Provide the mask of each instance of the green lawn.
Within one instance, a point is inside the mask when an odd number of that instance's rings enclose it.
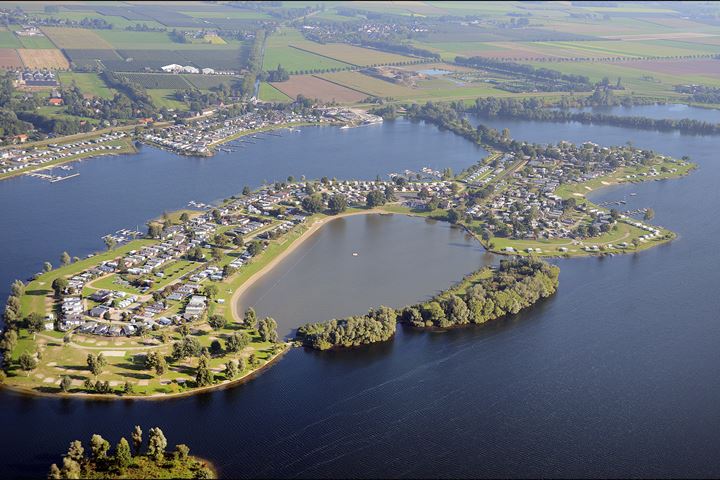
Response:
[[[291,98],[268,83],[263,81],[260,86],[259,95],[260,99],[264,101],[277,102],[289,102],[293,100]]]
[[[22,45],[15,34],[11,31],[0,27],[0,48],[22,48]]]
[[[182,110],[187,110],[189,107],[185,103],[175,99],[173,96],[176,90],[170,89],[152,89],[147,91],[153,100],[156,106],[161,107],[165,107],[169,109]]]
[[[22,36],[18,38],[21,44],[22,48],[31,49],[52,49],[56,48],[54,44],[46,37],[34,37],[36,36],[30,37]]]
[[[104,98],[113,98],[116,92],[114,89],[109,88],[99,76],[98,74],[94,73],[60,72],[58,75],[58,79],[63,86],[68,87],[74,83],[85,94]]]

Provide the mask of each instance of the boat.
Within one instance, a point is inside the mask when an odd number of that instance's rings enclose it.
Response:
[[[353,252],[352,255],[353,256],[357,256],[360,255],[356,252]]]

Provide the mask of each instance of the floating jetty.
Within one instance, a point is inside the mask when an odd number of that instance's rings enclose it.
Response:
[[[64,176],[50,174],[37,172],[31,172],[26,175],[44,180],[46,180],[51,183],[55,183],[61,181],[76,177],[80,175],[79,173],[76,173]]]

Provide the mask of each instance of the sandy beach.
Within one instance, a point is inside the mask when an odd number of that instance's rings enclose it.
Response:
[[[293,252],[323,226],[334,220],[350,216],[371,214],[388,213],[380,209],[365,210],[349,212],[327,217],[316,221],[311,225],[309,229],[293,242],[294,243],[281,253],[260,270],[251,276],[234,292],[230,302],[231,306],[232,315],[235,321],[241,322],[243,318],[243,310],[239,308],[238,301],[241,295],[252,285],[275,267],[285,258]]]

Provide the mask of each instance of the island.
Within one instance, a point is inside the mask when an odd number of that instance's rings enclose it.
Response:
[[[23,393],[110,399],[160,399],[206,391],[244,382],[283,356],[293,344],[325,349],[391,340],[398,322],[417,328],[447,328],[480,323],[515,313],[554,293],[557,287],[558,270],[541,258],[634,253],[673,240],[675,233],[650,223],[653,210],[621,211],[622,201],[597,206],[586,198],[590,191],[614,184],[675,178],[688,174],[695,166],[687,158],[677,159],[628,145],[607,147],[592,143],[540,145],[514,140],[509,133],[470,124],[462,110],[451,104],[430,104],[406,107],[408,118],[434,123],[485,147],[491,154],[460,174],[424,168],[417,172],[389,173],[386,180],[294,179],[244,190],[214,206],[194,204],[196,208],[167,213],[147,223],[147,233],[123,232],[105,237],[107,250],[79,260],[64,252],[57,268],[48,261],[30,282],[15,281],[4,314],[6,328],[0,342],[4,355],[3,385]],[[445,221],[474,235],[489,251],[516,258],[473,274],[427,303],[400,308],[379,307],[362,316],[300,327],[296,342],[278,337],[275,319],[237,308],[238,295],[334,217],[372,213],[415,215]]]
[[[145,442],[142,428],[136,425],[130,435],[131,443],[123,436],[112,450],[109,441],[97,434],[92,435],[88,451],[80,440],[72,441],[59,466],[54,463],[49,468],[48,479],[77,478],[87,479],[98,478],[192,478],[205,479],[218,478],[216,469],[207,461],[190,454],[190,448],[184,444],[177,444],[172,451],[168,451],[168,441],[160,427],[150,428]]]

